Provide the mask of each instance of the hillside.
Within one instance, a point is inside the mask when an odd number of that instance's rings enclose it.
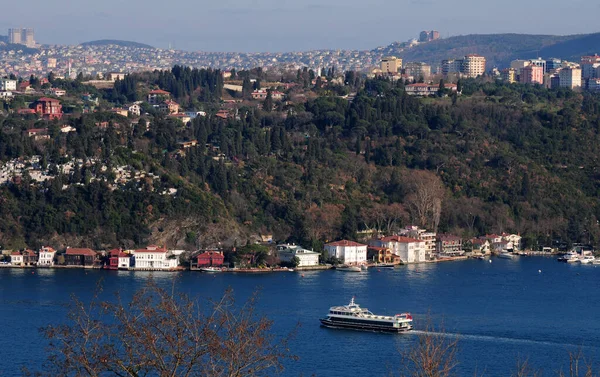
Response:
[[[247,93],[234,118],[222,119],[215,115],[223,88],[220,72],[176,67],[172,70],[131,75],[103,93],[103,100],[118,104],[144,99],[150,88],[159,87],[172,93],[176,101],[207,110],[207,117],[198,116],[186,127],[178,120],[153,112],[148,129],[142,122],[132,127],[130,119],[103,112],[73,116],[62,120],[77,130],[67,134],[60,132],[57,123],[48,122],[50,140],[32,140],[24,130],[44,127],[44,122],[12,115],[0,119],[0,161],[26,160],[35,155],[41,156],[45,175],[64,170],[55,166],[78,158],[84,165],[36,186],[27,175],[0,187],[0,245],[91,245],[102,248],[121,245],[127,247],[153,242],[179,247],[241,245],[257,239],[259,234],[272,234],[276,240],[287,240],[319,249],[325,241],[342,238],[356,239],[360,230],[375,229],[389,233],[411,223],[467,237],[504,231],[522,234],[528,246],[550,245],[554,240],[600,244],[600,174],[597,157],[600,153],[600,96],[537,87],[468,80],[461,83],[463,95],[420,99],[405,95],[402,84],[347,75],[348,87],[309,87],[308,72],[297,74],[298,87],[288,92],[287,99],[311,97],[305,102],[252,101]],[[331,93],[342,89],[358,93],[352,103]],[[251,77],[265,80],[264,71],[238,73],[249,85]],[[123,178],[122,171],[142,171],[135,179]],[[197,140],[197,146],[183,147],[181,141]],[[58,79],[52,86],[66,85]]]
[[[384,55],[393,55],[401,57],[407,61],[421,61],[438,64],[441,60],[451,58],[458,58],[470,53],[476,53],[486,56],[489,68],[496,66],[502,68],[507,67],[511,60],[520,58],[551,57],[557,57],[569,60],[578,61],[582,55],[600,51],[600,33],[595,34],[560,36],[544,35],[510,34],[469,35],[452,37],[438,40],[423,44],[401,51],[397,44],[391,44],[383,49]]]
[[[111,40],[106,39],[102,40],[98,40],[81,43],[82,46],[98,46],[115,45],[123,47],[140,48],[144,48],[153,49],[154,47],[149,45],[137,42],[130,41],[116,40]]]

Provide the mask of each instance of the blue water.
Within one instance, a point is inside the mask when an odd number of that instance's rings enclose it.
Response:
[[[168,273],[66,270],[0,269],[0,377],[18,375],[23,366],[35,367],[43,361],[45,341],[38,332],[39,327],[63,320],[70,294],[89,300],[99,279],[103,278],[104,291],[108,293],[120,290],[129,296],[151,277],[160,285],[200,297],[214,297],[232,286],[239,304],[260,287],[260,311],[273,320],[275,334],[286,335],[298,322],[300,326],[291,346],[300,361],[286,363],[285,376],[345,376],[349,375],[378,376],[401,370],[400,352],[413,346],[418,333],[394,335],[320,328],[318,320],[333,305],[346,304],[353,295],[358,303],[376,313],[389,314],[410,311],[416,319],[416,329],[423,329],[425,318],[430,317],[433,324],[444,327],[446,333],[459,335],[458,375],[471,376],[477,371],[488,376],[508,376],[518,360],[528,358],[531,365],[547,376],[554,376],[557,370],[568,368],[568,352],[581,348],[587,359],[600,364],[600,266],[562,264],[549,257],[522,257],[517,261],[493,258],[493,263],[477,260],[401,267],[395,270],[370,270],[361,274],[330,271],[296,273],[288,272],[256,275],[234,274],[204,274],[196,272]]]

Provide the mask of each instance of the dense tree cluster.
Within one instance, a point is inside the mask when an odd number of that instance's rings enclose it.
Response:
[[[0,232],[28,239],[57,231],[91,235],[95,227],[110,229],[111,237],[141,242],[148,234],[148,224],[158,216],[201,216],[206,222],[229,218],[249,230],[274,232],[277,239],[287,239],[318,247],[325,241],[340,237],[356,237],[356,233],[371,227],[386,233],[410,223],[466,236],[505,231],[520,232],[532,248],[559,238],[566,242],[600,242],[598,225],[600,178],[597,169],[600,122],[600,100],[599,96],[538,87],[469,80],[459,83],[463,94],[447,96],[442,88],[437,98],[420,99],[408,96],[403,89],[405,83],[374,79],[364,81],[354,73],[345,74],[346,85],[358,89],[352,101],[314,87],[321,95],[304,103],[274,104],[272,109],[241,106],[233,117],[226,120],[210,115],[196,118],[186,127],[180,121],[156,116],[134,126],[113,114],[99,113],[69,120],[78,131],[67,136],[56,131],[57,124],[48,124],[52,138],[44,143],[35,143],[21,132],[31,124],[12,115],[0,120],[0,159],[4,160],[36,154],[43,155],[51,166],[66,155],[82,158],[99,158],[103,164],[133,164],[161,175],[161,182],[144,186],[139,197],[131,190],[107,192],[100,183],[86,184],[85,171],[76,173],[78,178],[61,177],[62,182],[83,182],[83,188],[51,189],[59,183],[50,183],[43,194],[28,186],[2,188],[2,198],[15,210],[1,221]],[[223,88],[220,72],[176,67],[171,72],[156,72],[133,75],[114,85],[122,97],[136,93],[134,82],[155,85],[173,93],[175,97],[197,95],[199,87],[201,100],[215,100]],[[93,220],[83,224],[65,218],[64,211],[84,208]],[[171,198],[151,193],[166,187],[179,187],[182,194]],[[237,78],[261,77],[261,72],[235,72]],[[197,140],[197,147],[181,149],[180,141]],[[310,71],[299,70],[297,79],[310,81]],[[156,217],[150,217],[142,210],[151,204]],[[107,130],[98,130],[98,122],[109,122]],[[219,207],[218,215],[209,209]]]

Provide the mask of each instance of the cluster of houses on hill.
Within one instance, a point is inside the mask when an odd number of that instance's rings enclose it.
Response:
[[[382,263],[405,264],[428,262],[464,256],[466,252],[475,255],[485,255],[493,252],[520,251],[521,239],[520,235],[503,233],[499,235],[493,234],[471,239],[464,243],[462,238],[446,234],[436,234],[414,226],[403,228],[400,234],[370,240],[365,244],[347,240],[341,240],[325,244],[323,254],[294,244],[278,244],[272,251],[278,263],[292,265],[298,268],[309,268],[318,266],[325,261],[350,265],[359,265],[371,263]],[[10,265],[15,266],[99,268],[133,270],[155,270],[174,271],[184,269],[189,265],[192,270],[207,267],[230,267],[222,250],[211,249],[188,252],[181,250],[172,250],[155,245],[151,245],[144,248],[132,250],[115,249],[107,251],[97,251],[87,248],[67,248],[61,254],[51,247],[43,247],[36,251],[27,249],[20,251],[5,251],[5,255],[10,258]]]

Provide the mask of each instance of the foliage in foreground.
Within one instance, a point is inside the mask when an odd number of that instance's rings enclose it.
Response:
[[[256,294],[239,308],[235,304],[232,290],[227,290],[221,299],[203,307],[197,301],[183,294],[175,295],[150,282],[125,304],[119,295],[113,301],[100,301],[97,294],[89,305],[73,297],[67,324],[47,326],[42,332],[50,342],[48,361],[39,376],[96,376],[107,375],[137,377],[142,376],[252,376],[275,375],[283,371],[283,360],[296,358],[286,346],[291,334],[282,339],[276,339],[271,332],[272,321],[256,315]]]

